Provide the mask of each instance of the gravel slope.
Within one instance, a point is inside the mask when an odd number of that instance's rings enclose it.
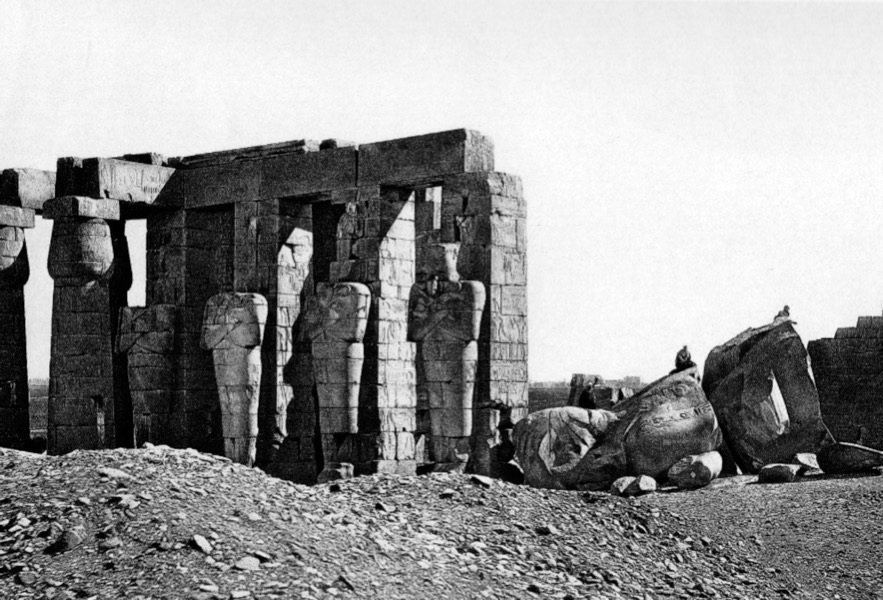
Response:
[[[743,485],[727,479],[704,491],[655,494],[631,501],[603,494],[540,490],[465,475],[439,474],[422,477],[366,477],[312,487],[294,485],[214,456],[155,446],[142,450],[79,451],[57,458],[0,450],[0,598],[137,598],[163,599],[368,597],[372,598],[836,598],[879,598],[882,478],[815,479],[779,486]]]

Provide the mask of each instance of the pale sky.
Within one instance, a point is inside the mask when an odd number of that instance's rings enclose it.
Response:
[[[857,315],[881,315],[883,296],[883,209],[883,5],[782,3],[417,2],[41,2],[0,0],[0,166],[54,169],[58,156],[106,156],[148,151],[179,155],[296,139],[340,138],[369,142],[463,127],[479,130],[495,139],[497,170],[522,176],[528,206],[530,371],[532,380],[562,380],[576,371],[653,379],[672,369],[675,352],[687,343],[700,366],[710,349],[748,327],[766,323],[787,303],[804,341],[832,336],[837,327],[854,325]],[[45,269],[50,223],[27,233],[33,274],[27,288],[30,375],[47,376],[52,285]],[[144,303],[143,282],[130,292],[130,304]],[[133,246],[144,243],[142,227],[134,229]]]

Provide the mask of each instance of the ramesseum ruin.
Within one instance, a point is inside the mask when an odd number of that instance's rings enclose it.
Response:
[[[23,290],[30,273],[24,231],[33,226],[35,213],[54,222],[47,269],[54,281],[47,444],[50,453],[155,443],[214,452],[295,481],[314,482],[323,469],[350,462],[358,473],[415,473],[417,466],[498,474],[512,457],[511,428],[527,411],[526,212],[519,178],[494,171],[493,143],[479,132],[459,130],[358,146],[332,140],[291,142],[171,159],[150,153],[119,158],[60,158],[56,173],[15,168],[3,172],[0,199],[0,325],[8,338],[0,350],[0,380],[5,381],[0,407],[0,446],[23,447],[29,438]],[[147,220],[147,306],[126,306],[132,280],[125,223],[136,218]]]
[[[49,452],[162,444],[214,453],[297,482],[308,483],[356,474],[467,470],[548,488],[645,492],[662,480],[687,488],[702,487],[720,474],[758,473],[762,480],[794,478],[808,468],[839,474],[882,466],[879,383],[883,352],[883,317],[867,317],[806,349],[785,306],[768,324],[746,330],[710,351],[701,377],[686,345],[677,354],[674,372],[638,390],[578,376],[567,402],[528,414],[526,212],[519,178],[495,171],[492,141],[475,131],[458,130],[370,144],[297,141],[170,159],[153,153],[118,158],[60,158],[55,173],[11,168],[0,176],[0,328],[8,337],[0,349],[0,446],[26,447],[30,439],[23,288],[30,277],[25,235],[38,213],[53,223],[47,270],[54,281],[47,443]],[[125,223],[146,219],[146,307],[127,306],[132,277]]]

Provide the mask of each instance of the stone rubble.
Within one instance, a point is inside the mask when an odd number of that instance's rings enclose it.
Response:
[[[155,446],[139,450],[77,451],[57,458],[0,450],[0,597],[14,599],[130,598],[140,600],[176,599],[381,597],[618,599],[623,598],[780,598],[778,588],[802,596],[790,576],[764,573],[751,547],[731,546],[733,531],[701,535],[670,510],[653,506],[672,494],[653,494],[637,499],[619,499],[607,494],[536,489],[462,474],[436,473],[425,476],[363,476],[312,487],[286,482],[219,457]],[[110,468],[132,474],[132,479],[103,477],[97,470]],[[45,551],[59,539],[79,539],[54,555]],[[724,491],[713,486],[685,495],[691,498]],[[133,496],[138,504],[111,501],[120,496]],[[725,487],[728,494],[746,487]]]

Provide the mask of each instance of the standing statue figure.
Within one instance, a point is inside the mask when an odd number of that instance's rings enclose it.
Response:
[[[417,343],[418,377],[418,393],[424,392],[429,402],[430,426],[430,459],[435,462],[437,470],[448,470],[464,466],[463,457],[469,455],[469,441],[473,425],[473,401],[478,350],[479,329],[486,298],[484,285],[477,281],[461,281],[456,266],[460,243],[446,243],[430,246],[430,274],[427,280],[414,284],[411,290],[409,308],[408,339]]]
[[[205,307],[202,334],[202,348],[212,350],[221,411],[225,456],[236,462],[249,466],[253,465],[256,457],[256,442],[258,431],[258,411],[262,366],[260,352],[268,311],[267,299],[256,293],[220,293],[210,298]]]

